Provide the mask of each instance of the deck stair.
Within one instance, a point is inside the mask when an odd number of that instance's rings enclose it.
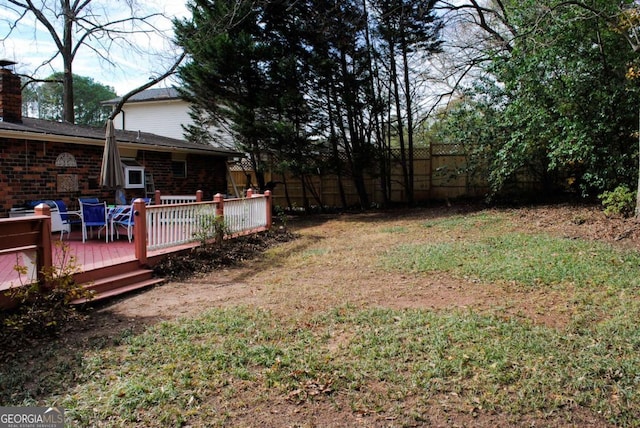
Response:
[[[139,267],[138,261],[132,261],[75,274],[75,281],[95,293],[91,301],[96,301],[116,296],[125,293],[159,284],[167,281],[163,278],[158,278],[153,276],[153,270]],[[86,299],[79,299],[72,302],[74,304],[86,303]]]

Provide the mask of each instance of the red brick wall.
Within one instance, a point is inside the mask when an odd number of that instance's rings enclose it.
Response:
[[[20,78],[9,70],[5,69],[0,69],[0,118],[5,121],[10,122],[20,122],[21,118],[22,98],[20,84]]]
[[[0,217],[6,217],[12,207],[21,205],[28,201],[40,199],[62,199],[72,209],[77,206],[77,198],[81,196],[96,196],[110,203],[114,203],[115,190],[111,189],[101,189],[98,184],[103,148],[99,146],[28,141],[2,138],[0,142]],[[226,193],[226,171],[224,158],[201,155],[187,155],[187,178],[173,178],[171,167],[171,154],[138,150],[137,161],[153,174],[156,189],[167,195],[176,194],[195,194],[197,190],[203,190],[205,200],[210,200],[216,192]],[[77,174],[79,191],[72,193],[58,193],[57,184],[59,174]],[[75,158],[78,167],[56,167],[55,162],[60,153],[71,153]],[[127,189],[127,198],[145,196],[144,189]]]
[[[152,172],[156,190],[160,190],[163,195],[194,195],[197,190],[203,190],[205,200],[212,200],[215,193],[226,193],[226,159],[221,157],[198,155],[188,155],[186,160],[187,166],[187,174],[184,178],[174,177],[171,167],[171,153],[165,153],[145,151],[138,151],[137,162],[144,166],[147,172]]]

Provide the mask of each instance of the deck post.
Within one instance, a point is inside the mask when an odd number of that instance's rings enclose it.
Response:
[[[51,234],[51,209],[48,204],[42,203],[33,208],[35,215],[43,216],[47,216],[48,218],[41,222],[40,233],[38,240],[36,252],[37,268],[37,275],[38,281],[41,287],[46,286],[46,273],[50,271],[53,263],[52,259]]]
[[[267,230],[270,230],[272,225],[272,191],[268,190],[264,192],[264,195],[266,199],[266,226]]]
[[[196,193],[196,202],[202,202],[203,198],[203,192],[202,190],[198,190]]]
[[[224,224],[224,196],[219,193],[214,195],[213,201],[216,205],[215,214],[215,219],[217,224],[222,225]],[[219,228],[216,231],[216,243],[220,243],[224,238],[224,232],[223,228]]]
[[[154,194],[154,204],[157,205],[161,205],[161,194],[160,190],[156,190]]]
[[[134,221],[135,226],[134,229],[134,240],[135,256],[141,266],[147,264],[147,236],[146,205],[143,199],[138,198],[134,202],[133,207],[135,220]],[[158,201],[160,197],[159,191],[156,191],[156,197]]]
[[[224,198],[222,194],[218,193],[216,195],[215,193],[213,200],[215,204],[216,202],[216,209],[215,213],[216,217],[224,217]]]

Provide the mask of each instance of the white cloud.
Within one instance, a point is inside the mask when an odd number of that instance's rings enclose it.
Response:
[[[151,78],[163,73],[173,62],[177,56],[176,48],[171,46],[172,30],[170,19],[156,19],[154,24],[165,31],[165,37],[141,35],[129,36],[127,40],[139,47],[138,52],[134,49],[110,49],[107,62],[86,46],[80,48],[73,62],[73,74],[91,77],[97,82],[114,87],[119,96],[147,82]],[[62,61],[59,57],[50,66],[37,68],[44,62],[51,58],[57,51],[55,44],[46,30],[31,17],[22,20],[20,24],[0,46],[0,57],[9,59],[16,62],[16,72],[43,78],[55,71],[63,71]],[[170,18],[187,16],[186,0],[139,0],[137,4],[147,12],[159,12]],[[0,8],[0,37],[5,37],[9,30],[5,25],[16,20],[16,15],[8,9]],[[108,0],[93,0],[94,11],[106,10],[110,13],[118,13],[122,16],[131,16],[127,10],[116,10]],[[163,82],[167,87],[174,82]],[[44,4],[53,0],[40,0]],[[111,14],[111,21],[118,15]]]

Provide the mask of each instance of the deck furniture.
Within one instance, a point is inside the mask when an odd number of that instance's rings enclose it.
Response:
[[[119,228],[121,227],[126,228],[129,242],[131,242],[133,237],[134,215],[133,204],[129,205],[120,206],[116,207],[111,214],[110,218],[111,224],[111,233],[113,237],[114,230],[118,239],[119,237]]]
[[[81,224],[82,222],[81,215],[80,211],[69,211],[64,201],[60,200],[53,201],[56,205],[58,209],[60,220],[60,240],[62,240],[65,232],[68,236],[71,230],[71,226],[75,224]],[[52,232],[56,231],[54,225],[56,222],[52,211]]]
[[[91,229],[91,236],[93,236],[93,228],[98,226],[98,237],[100,240],[100,233],[104,228],[105,232],[105,241],[108,242],[110,233],[108,229],[109,225],[108,216],[108,211],[106,202],[98,203],[88,203],[80,201],[82,224],[82,231],[83,243],[86,242],[87,236],[87,229]]]
[[[100,203],[99,198],[95,197],[81,197],[77,199],[79,203]]]
[[[69,233],[70,227],[65,220],[64,216],[58,204],[59,201],[64,205],[63,201],[43,200],[35,200],[26,203],[23,207],[12,208],[9,214],[10,218],[29,216],[35,215],[35,207],[38,205],[43,203],[49,206],[51,219],[51,232],[54,233],[61,232],[61,240],[64,233]],[[66,211],[66,205],[65,207],[65,213]]]
[[[111,229],[112,238],[113,236],[114,230],[118,239],[119,237],[119,227],[126,228],[129,242],[131,242],[133,238],[133,231],[135,220],[134,202],[138,199],[144,200],[146,206],[151,203],[151,198],[133,198],[130,205],[116,207],[112,212],[110,216],[112,231]]]

